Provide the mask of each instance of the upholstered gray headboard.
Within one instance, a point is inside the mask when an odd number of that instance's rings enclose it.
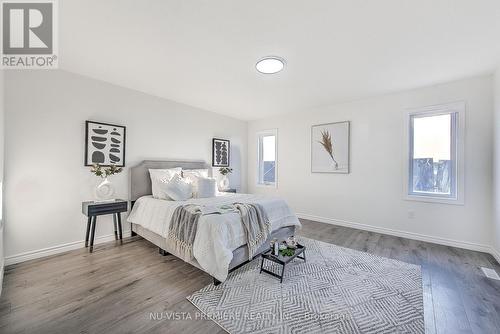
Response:
[[[152,193],[151,181],[149,173],[149,169],[166,169],[170,168],[181,167],[184,169],[208,169],[209,173],[209,176],[212,176],[212,170],[208,164],[203,161],[175,160],[158,161],[150,160],[145,160],[136,166],[130,168],[130,197],[131,201],[135,201],[142,196],[151,195]]]

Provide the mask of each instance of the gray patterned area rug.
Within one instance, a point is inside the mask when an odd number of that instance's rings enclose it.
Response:
[[[265,273],[260,274],[260,258],[255,259],[246,265],[231,273],[226,281],[218,286],[210,284],[187,298],[191,303],[225,330],[231,334],[242,333],[424,333],[423,296],[421,271],[419,266],[377,256],[306,238],[300,238],[300,243],[306,246],[307,263],[297,258],[286,266],[283,283],[277,279]],[[264,263],[275,272],[280,273],[278,266],[270,266],[270,261]]]

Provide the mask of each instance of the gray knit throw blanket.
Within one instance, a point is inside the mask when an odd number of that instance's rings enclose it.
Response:
[[[191,261],[193,258],[193,245],[196,234],[199,219],[201,216],[201,209],[199,205],[187,204],[176,208],[172,216],[167,237],[167,243],[171,249],[175,250],[175,254],[185,261]]]
[[[194,259],[193,252],[193,246],[199,219],[202,215],[202,210],[199,205],[187,204],[176,208],[172,216],[167,237],[167,243],[171,249],[173,249],[180,258],[185,261],[191,261]],[[271,233],[271,225],[267,215],[261,205],[257,204],[239,203],[234,203],[233,206],[239,212],[246,234],[247,244],[249,251],[249,259],[250,261],[262,244],[265,243]]]
[[[261,205],[257,204],[239,203],[233,204],[240,213],[241,219],[246,232],[246,236],[249,253],[249,260],[252,260],[260,246],[266,242],[271,233],[271,225],[268,217],[265,211]]]

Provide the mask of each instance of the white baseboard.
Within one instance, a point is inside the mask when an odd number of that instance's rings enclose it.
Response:
[[[305,214],[297,213],[298,217],[304,219],[353,228],[384,234],[427,242],[477,251],[489,253],[500,263],[500,252],[489,246],[473,243],[438,237],[380,227],[348,221]],[[84,240],[27,252],[6,257],[4,264],[5,266],[43,257],[57,254],[84,247]],[[115,240],[113,234],[96,237],[95,244],[98,244]],[[0,269],[0,294],[1,292],[1,285],[4,269],[2,265]],[[129,237],[131,234],[131,230],[123,231],[123,237]]]
[[[474,243],[427,235],[417,233],[398,230],[388,228],[380,227],[337,219],[321,217],[312,215],[296,213],[299,218],[300,218],[336,225],[358,229],[405,238],[438,244],[448,246],[483,252],[492,254],[500,263],[498,256],[493,253],[493,249],[491,246]]]
[[[72,250],[83,248],[85,243],[84,240],[73,242],[50,247],[46,248],[17,254],[5,257],[5,266],[10,265],[26,261],[40,258],[61,253]],[[115,240],[115,234],[108,234],[110,235],[99,236],[95,238],[94,244],[98,244]],[[123,237],[128,237],[131,235],[131,231],[130,230],[126,231],[123,231]]]
[[[491,255],[495,258],[498,263],[500,264],[500,251],[497,250],[493,247],[491,247],[491,252],[490,250]]]

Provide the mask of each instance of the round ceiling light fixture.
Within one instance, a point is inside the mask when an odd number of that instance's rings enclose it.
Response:
[[[255,66],[258,72],[265,74],[274,74],[279,72],[283,70],[286,62],[283,58],[275,56],[267,56],[262,58],[258,61],[257,62]]]

